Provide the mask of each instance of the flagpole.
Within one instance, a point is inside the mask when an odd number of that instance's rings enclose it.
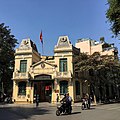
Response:
[[[43,43],[42,44],[42,54],[44,54]]]

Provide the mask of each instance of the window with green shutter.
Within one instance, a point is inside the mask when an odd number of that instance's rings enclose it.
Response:
[[[60,81],[60,94],[63,95],[67,93],[68,91],[68,81]]]
[[[20,72],[24,73],[25,72],[27,71],[27,60],[21,60],[20,63]]]
[[[23,82],[19,82],[18,85],[18,95],[26,95],[26,82],[22,81]]]
[[[59,61],[59,71],[62,72],[67,72],[67,58],[61,58]]]

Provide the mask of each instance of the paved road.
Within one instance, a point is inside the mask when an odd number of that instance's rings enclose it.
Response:
[[[37,108],[36,109],[35,105],[17,105],[13,104],[9,105],[0,105],[0,120],[120,120],[120,104],[112,104],[102,105],[94,106],[89,110],[82,110],[81,111],[80,106],[75,106],[73,107],[73,111],[71,115],[65,115],[57,116],[55,115],[56,107],[49,104],[43,103],[44,104],[39,104],[41,105]]]

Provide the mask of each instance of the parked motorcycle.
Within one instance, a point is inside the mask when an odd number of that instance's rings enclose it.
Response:
[[[10,96],[6,96],[4,100],[4,103],[12,103],[12,98]]]
[[[4,93],[0,91],[0,102],[7,103],[12,103],[12,99],[11,95],[7,95]]]
[[[90,109],[90,105],[88,103],[88,99],[82,99],[82,104],[81,108],[82,110],[89,109]]]
[[[58,116],[62,114],[62,113],[67,114],[71,114],[72,110],[72,106],[68,106],[65,104],[67,103],[62,101],[60,106],[57,107],[56,114]]]

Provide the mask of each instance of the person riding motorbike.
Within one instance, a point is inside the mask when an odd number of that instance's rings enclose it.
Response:
[[[61,102],[63,102],[61,101],[66,102],[66,94],[64,94],[64,98],[63,96],[62,100],[59,101]]]
[[[58,116],[62,113],[66,113],[64,114],[68,113],[66,114],[71,114],[72,109],[71,104],[71,100],[72,100],[70,96],[68,95],[70,94],[65,94],[63,98],[60,102],[61,102],[61,106],[58,106],[56,112],[57,117]]]
[[[66,105],[66,94],[64,94],[64,98],[63,96],[62,100],[60,100],[60,103],[62,103],[62,107],[63,107],[65,111]]]
[[[70,112],[72,109],[72,105],[71,107],[72,101],[71,95],[70,97],[68,92],[66,95],[66,105],[68,108]]]

